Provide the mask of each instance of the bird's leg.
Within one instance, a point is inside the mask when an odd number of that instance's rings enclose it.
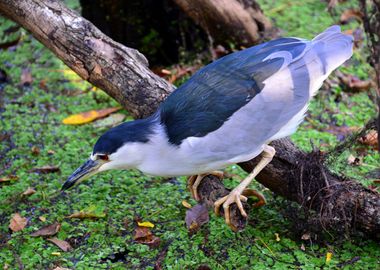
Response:
[[[272,159],[275,154],[275,149],[269,145],[265,145],[262,156],[262,158],[260,161],[250,174],[236,187],[230,192],[230,194],[217,200],[214,204],[215,208],[215,212],[218,216],[220,210],[220,206],[223,205],[224,212],[226,223],[231,227],[230,213],[229,208],[232,203],[236,203],[241,213],[245,217],[247,217],[247,214],[244,209],[241,201],[247,202],[247,196],[254,196],[258,198],[259,202],[254,205],[257,207],[265,204],[265,199],[263,195],[256,191],[250,189],[246,189],[251,182],[260,172]]]
[[[199,185],[203,179],[205,177],[208,175],[213,175],[221,179],[223,178],[223,172],[221,171],[212,171],[212,172],[204,174],[194,175],[189,177],[188,180],[188,186],[193,198],[197,201],[201,200],[200,199],[197,190]]]

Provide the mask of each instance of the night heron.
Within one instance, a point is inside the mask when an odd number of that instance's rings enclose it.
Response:
[[[229,208],[232,203],[236,203],[243,216],[247,216],[241,201],[248,200],[244,192],[252,180],[272,159],[275,154],[275,149],[268,145],[271,141],[293,134],[303,119],[311,99],[331,72],[352,56],[353,38],[340,32],[340,27],[332,26],[310,41],[298,38],[281,38],[230,54],[202,68],[167,98],[153,115],[144,119],[123,123],[107,131],[98,140],[89,159],[68,178],[62,188],[64,190],[90,176],[102,171],[113,169],[130,169],[135,168],[147,174],[159,176],[190,176],[189,181],[194,198],[198,199],[197,187],[205,175],[233,164],[250,160],[263,152],[261,160],[250,174],[226,196],[215,202],[215,210],[218,214],[220,206],[224,207],[226,223],[230,225],[230,217]],[[265,202],[264,196],[254,192],[261,202]]]

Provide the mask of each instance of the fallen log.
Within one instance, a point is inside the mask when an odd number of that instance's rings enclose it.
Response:
[[[65,6],[60,0],[0,0],[0,12],[28,30],[40,41],[83,78],[102,89],[114,98],[137,118],[149,115],[156,110],[159,104],[174,88],[167,82],[154,74],[148,69],[145,57],[135,50],[123,46],[113,41],[102,33],[92,24]],[[258,175],[257,180],[274,192],[289,200],[295,201],[307,207],[323,213],[328,219],[337,219],[350,225],[350,227],[359,229],[368,235],[380,237],[380,195],[366,188],[352,180],[343,178],[332,174],[323,163],[323,159],[299,150],[289,139],[283,139],[271,143],[276,149],[276,154],[272,162]],[[218,179],[213,179],[210,175],[212,183],[205,180],[198,189],[202,199],[211,205],[216,198],[215,194],[228,192]],[[235,226],[240,229],[244,227],[246,221],[242,218],[234,206],[232,210]],[[245,171],[250,172],[260,158],[260,156],[251,161],[239,164]]]

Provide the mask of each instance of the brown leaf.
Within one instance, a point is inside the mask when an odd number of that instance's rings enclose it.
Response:
[[[35,193],[37,192],[33,189],[34,188],[28,187],[22,194],[22,196],[29,196],[34,194]]]
[[[61,227],[60,223],[56,222],[50,225],[45,226],[38,230],[32,233],[31,232],[31,236],[35,237],[40,236],[50,236],[54,235],[59,231]]]
[[[366,81],[361,80],[357,77],[350,74],[346,74],[339,72],[337,72],[338,77],[340,81],[344,86],[347,91],[352,92],[358,92],[367,91],[372,85],[372,81],[370,80],[364,80]]]
[[[359,142],[365,145],[372,146],[376,148],[378,147],[378,134],[376,130],[370,130],[367,134],[359,139]]]
[[[341,14],[340,21],[341,24],[345,24],[352,20],[356,20],[360,22],[362,22],[363,14],[359,9],[347,9]]]
[[[27,224],[27,219],[23,217],[18,213],[15,213],[12,217],[10,221],[10,223],[9,228],[14,232],[20,231],[20,230],[24,229]]]
[[[67,242],[66,241],[55,238],[48,238],[47,240],[53,243],[57,246],[63,251],[65,252],[70,251],[73,249],[71,245]]]
[[[93,110],[72,115],[62,120],[64,124],[72,125],[76,125],[88,123],[100,118],[102,118],[121,109],[121,107],[112,107],[114,108],[109,108],[98,110]]]
[[[7,182],[14,181],[19,179],[18,176],[14,175],[8,175],[10,176],[1,177],[0,179],[0,183],[3,182]]]
[[[202,225],[208,223],[209,221],[209,215],[207,207],[203,204],[198,204],[186,211],[186,215],[185,220],[187,227],[191,233],[193,233],[199,230]]]
[[[77,218],[81,219],[90,218],[103,218],[107,215],[102,211],[100,210],[95,206],[91,206],[78,212],[76,212],[68,216],[67,218]]]
[[[58,172],[60,171],[60,168],[57,166],[52,166],[48,165],[46,166],[33,168],[31,171],[32,172],[42,173],[44,174]]]
[[[362,164],[362,159],[360,157],[356,157],[351,154],[347,159],[347,163],[350,165],[352,165],[357,166]]]
[[[310,238],[310,233],[304,233],[301,237],[302,240],[309,240]]]
[[[40,154],[40,150],[37,146],[33,146],[31,149],[32,154],[35,155],[39,155]]]
[[[27,86],[31,84],[33,80],[32,76],[31,71],[29,68],[25,68],[22,70],[21,79],[21,83],[22,85]]]
[[[153,234],[148,227],[142,227],[138,226],[135,230],[134,240],[141,244],[145,244],[151,247],[157,247],[160,243],[160,238],[153,235]]]
[[[57,267],[52,270],[72,270],[70,268],[58,267],[60,266]]]

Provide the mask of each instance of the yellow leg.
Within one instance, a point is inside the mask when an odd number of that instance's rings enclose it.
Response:
[[[230,192],[230,194],[217,200],[214,204],[215,208],[215,213],[218,215],[220,211],[220,206],[223,205],[225,217],[226,224],[231,227],[230,213],[229,208],[232,203],[236,203],[241,213],[245,217],[247,217],[247,214],[244,209],[241,201],[247,202],[247,196],[252,195],[257,197],[260,201],[254,206],[259,206],[265,204],[265,199],[263,195],[256,191],[250,189],[246,189],[251,182],[260,172],[273,158],[275,154],[275,149],[269,145],[265,145],[263,152],[262,158],[260,161],[250,174],[235,188]]]
[[[219,171],[215,171],[205,174],[203,174],[191,176],[188,179],[188,186],[191,193],[193,197],[196,201],[198,201],[200,200],[197,189],[199,185],[203,179],[205,177],[208,175],[213,175],[221,179],[223,178],[223,172]]]

